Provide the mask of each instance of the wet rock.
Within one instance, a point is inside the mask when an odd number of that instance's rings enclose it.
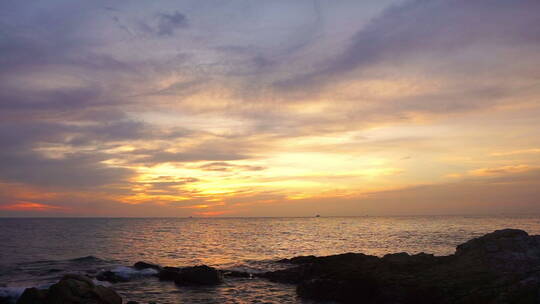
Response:
[[[121,304],[123,299],[113,290],[100,285],[96,286],[89,277],[77,275],[65,275],[60,281],[49,288],[48,299],[50,304],[58,304],[62,303],[67,304],[75,303],[102,304]]]
[[[455,255],[464,263],[482,265],[500,273],[510,272],[515,273],[521,273],[540,268],[540,236],[529,236],[525,231],[514,229],[505,229],[499,230],[471,240],[458,246]]]
[[[288,259],[283,259],[276,261],[280,263],[299,264],[303,264],[310,263],[316,260],[318,258],[310,254],[310,256],[301,256],[295,257]]]
[[[94,284],[90,278],[79,275],[65,275],[58,283],[54,284],[47,290],[39,290],[35,288],[30,288],[26,289],[17,302],[17,304],[122,304],[122,298],[116,292],[109,288]]]
[[[219,284],[223,282],[223,276],[221,272],[215,268],[204,265],[188,267],[183,268],[171,267],[165,267],[159,272],[158,276],[160,280],[170,281],[174,281],[178,285],[182,286],[189,285],[215,285]]]
[[[163,281],[174,281],[178,275],[180,271],[180,268],[176,267],[163,267],[165,268],[161,269],[157,276],[158,276],[159,279]]]
[[[223,276],[229,277],[242,278],[253,278],[253,274],[251,273],[241,271],[225,270],[226,271],[222,271]]]
[[[304,298],[345,303],[388,304],[392,303],[409,304],[435,303],[444,304],[484,304],[536,304],[540,303],[540,236],[530,236],[522,230],[508,229],[496,231],[458,246],[455,254],[448,256],[435,256],[423,253],[412,255],[405,253],[388,254],[381,258],[374,256],[353,253],[321,257],[306,256],[280,260],[297,266],[286,269],[265,273],[261,275],[273,281],[297,284],[297,293]]]
[[[24,290],[24,291],[21,295],[17,301],[17,304],[44,304],[48,303],[47,300],[48,290],[40,290],[36,288],[28,288]]]
[[[174,279],[175,284],[180,285],[215,285],[219,284],[223,282],[223,277],[220,271],[212,267],[201,265],[197,266],[182,268],[178,276]]]
[[[141,261],[134,263],[133,268],[134,268],[138,270],[149,269],[161,270],[161,266],[154,264],[143,262]]]

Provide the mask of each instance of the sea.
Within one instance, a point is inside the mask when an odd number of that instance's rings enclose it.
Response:
[[[174,283],[158,281],[151,272],[139,271],[127,267],[140,260],[165,266],[191,266],[204,264],[224,269],[247,271],[254,274],[286,267],[276,260],[303,255],[326,255],[353,252],[382,256],[389,253],[406,252],[413,254],[421,252],[443,255],[453,254],[456,246],[470,239],[499,229],[510,228],[522,229],[531,234],[540,234],[540,216],[470,216],[328,217],[283,218],[0,218],[0,298],[9,297],[13,303],[26,287],[49,287],[66,273],[78,273],[93,276],[102,271],[111,270],[131,280],[127,283],[106,284],[123,296],[125,302],[154,303],[317,303],[298,298],[293,285],[274,283],[259,278],[227,278],[223,285],[212,287],[177,287]]]

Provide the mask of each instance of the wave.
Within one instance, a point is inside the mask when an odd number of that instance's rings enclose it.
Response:
[[[123,279],[128,280],[135,278],[141,277],[152,276],[157,274],[158,272],[157,270],[152,268],[148,268],[140,270],[138,270],[134,268],[126,266],[119,266],[110,270],[112,272]]]

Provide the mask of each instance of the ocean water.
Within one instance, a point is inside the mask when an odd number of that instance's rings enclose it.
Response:
[[[273,283],[260,279],[227,279],[224,285],[216,287],[176,287],[173,283],[161,282],[146,273],[134,272],[125,267],[137,261],[145,261],[167,266],[187,266],[204,264],[222,268],[258,272],[284,267],[274,260],[301,255],[325,255],[349,252],[359,252],[381,256],[388,253],[403,252],[414,253],[423,252],[445,255],[453,253],[458,244],[498,229],[509,228],[523,229],[531,234],[540,234],[540,217],[502,217],[425,216],[421,217],[332,217],[310,218],[126,218],[67,218],[46,219],[42,218],[20,219],[0,218],[0,296],[9,294],[15,296],[30,286],[47,286],[55,282],[65,273],[81,273],[94,274],[104,270],[113,270],[133,278],[130,282],[111,285],[126,299],[147,303],[151,301],[158,303],[312,303],[296,298],[295,286]]]

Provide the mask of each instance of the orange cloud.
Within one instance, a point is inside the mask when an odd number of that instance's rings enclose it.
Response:
[[[44,204],[24,201],[20,201],[9,205],[0,206],[0,210],[15,211],[44,211],[55,210],[57,211],[63,209],[61,207]]]
[[[540,148],[532,148],[534,149],[529,149],[517,150],[505,152],[496,152],[491,154],[491,156],[510,156],[522,154],[535,154],[540,153]]]
[[[526,165],[508,165],[510,166],[505,166],[493,168],[483,168],[469,171],[469,174],[475,176],[489,176],[509,174],[523,172],[528,171],[532,169],[530,166]]]

